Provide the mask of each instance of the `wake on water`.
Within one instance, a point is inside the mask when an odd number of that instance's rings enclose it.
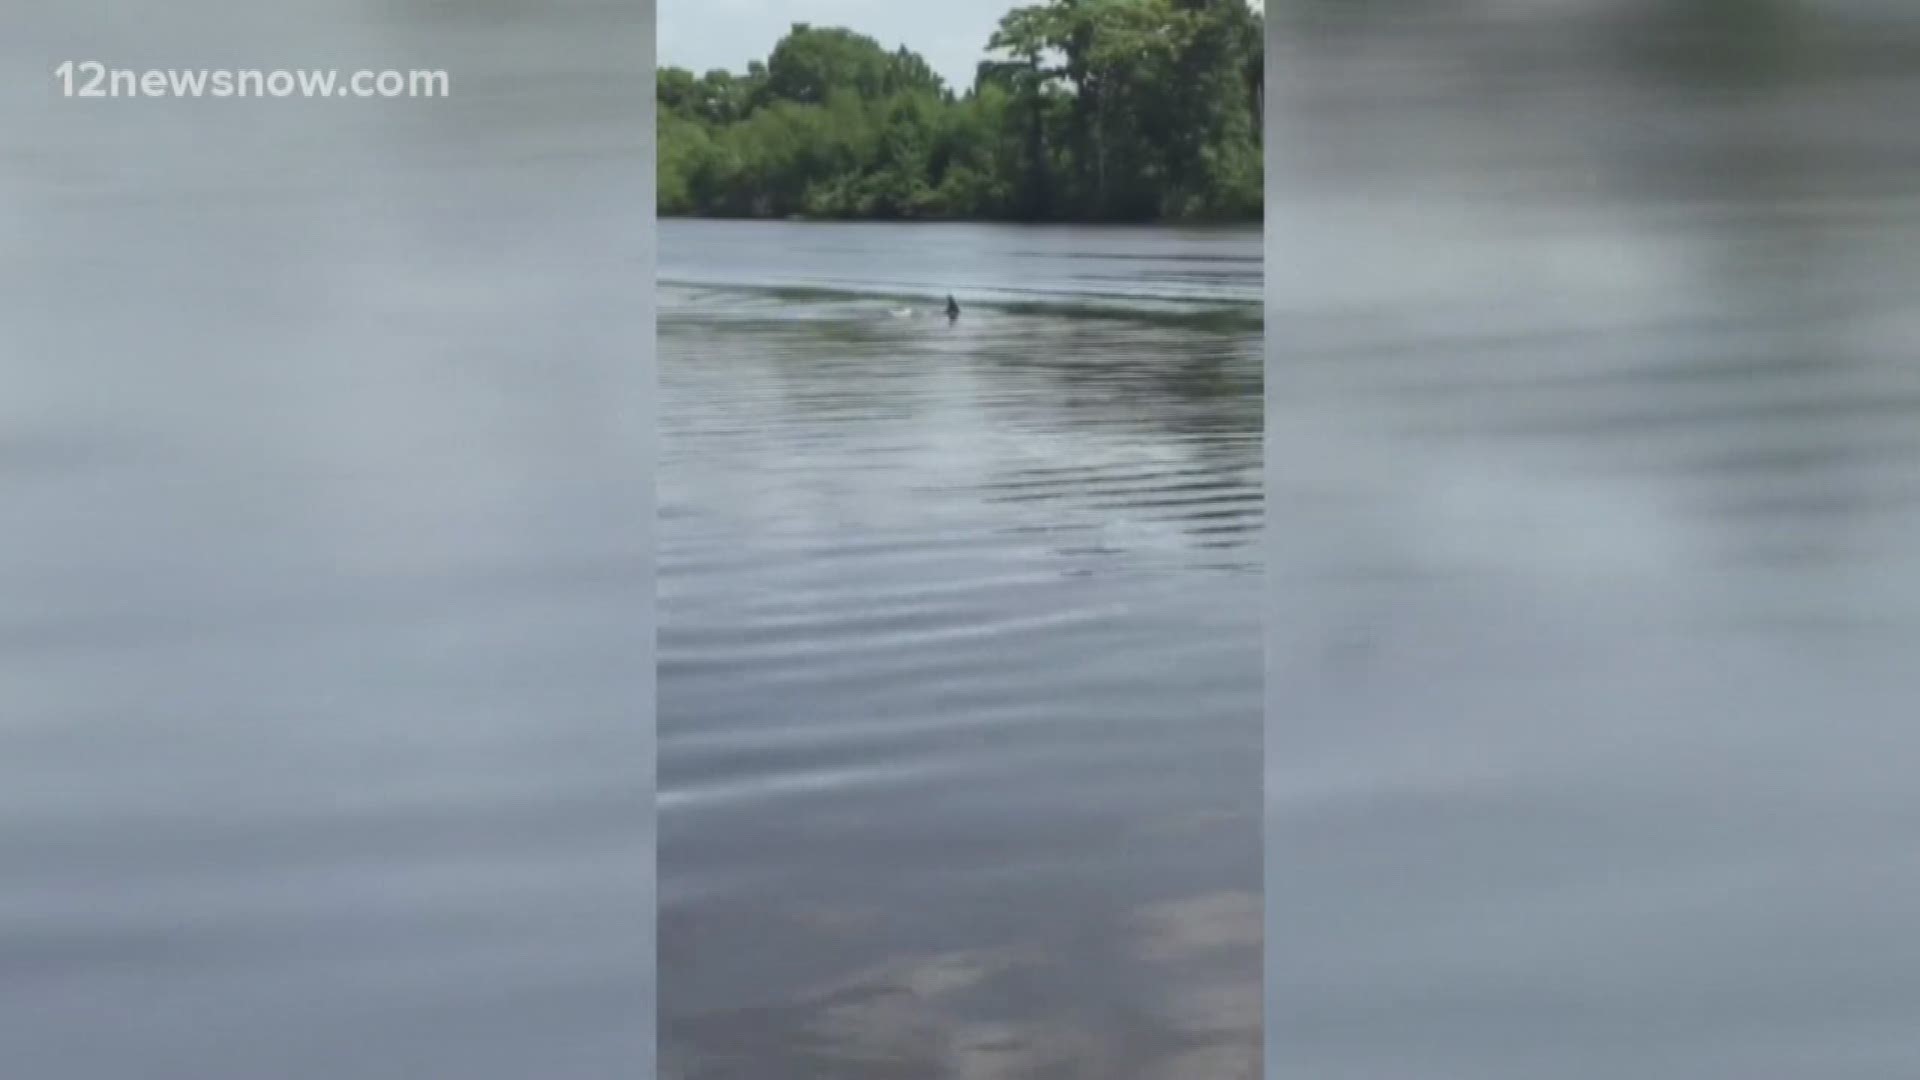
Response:
[[[1258,330],[1264,321],[1262,304],[1223,297],[1202,298],[1144,293],[1100,293],[1082,290],[1051,291],[1030,289],[995,297],[977,296],[969,302],[968,311],[993,316],[1048,316],[1077,319],[1107,319],[1230,331]],[[663,278],[658,283],[670,290],[681,290],[680,300],[711,313],[719,310],[762,317],[777,312],[784,318],[833,321],[884,318],[907,320],[948,318],[938,303],[923,307],[908,301],[925,298],[869,289],[807,285],[773,285],[732,282],[679,281]]]

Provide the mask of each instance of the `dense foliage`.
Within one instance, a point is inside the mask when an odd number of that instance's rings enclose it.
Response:
[[[1008,12],[989,42],[973,86],[957,94],[910,50],[887,51],[871,38],[850,31],[796,25],[766,59],[741,74],[662,68],[658,74],[659,212],[671,216],[1114,220],[1258,218],[1262,203],[1260,116],[1263,75],[1263,18],[1243,0],[1049,0]]]

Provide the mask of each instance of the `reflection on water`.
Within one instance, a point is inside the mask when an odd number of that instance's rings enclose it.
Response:
[[[801,290],[836,249],[869,243],[865,227],[770,227],[765,248],[734,235],[745,227],[679,223],[662,250],[663,276],[733,276],[717,253],[731,243],[801,269],[789,280],[662,291],[661,654],[662,1071],[671,1077],[1255,1077],[1258,1051],[1258,547],[1261,512],[1258,316],[1082,309],[1075,294],[1041,305],[972,303],[953,326],[938,314],[940,286],[924,299]],[[1257,276],[1258,239],[1246,233],[1185,238],[1138,231],[1135,262],[1114,257],[1111,236],[1062,230],[944,231],[982,269],[997,244],[1005,278],[1032,261],[1121,276],[1136,290],[1177,259],[1218,262]],[[848,260],[873,276],[911,282],[931,264],[927,246],[875,246]],[[774,248],[797,230],[828,255]]]
[[[1920,365],[1915,365],[1920,204],[1912,198],[1920,85],[1883,60],[1899,43],[1883,36],[1851,66],[1841,30],[1811,41],[1770,23],[1699,41],[1622,19],[1613,38],[1579,36],[1565,19],[1451,21],[1418,39],[1385,22],[1293,38],[1289,93],[1273,94],[1278,127],[1322,138],[1271,175],[1271,475],[1276,513],[1267,738],[1267,1058],[1280,1072],[1334,1078],[1913,1076],[1920,1062],[1910,1017],[1920,994],[1911,900],[1920,886],[1907,827],[1920,813],[1902,763],[1915,751],[1913,650],[1920,641]],[[1436,41],[1468,48],[1475,64],[1436,60]]]

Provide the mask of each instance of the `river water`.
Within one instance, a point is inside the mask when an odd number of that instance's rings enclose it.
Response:
[[[660,253],[660,1032],[663,1075],[680,1078],[1251,1077],[1258,1074],[1261,418],[1258,232],[662,222]],[[938,310],[947,292],[965,308],[951,326]]]
[[[1915,758],[1920,636],[1920,302],[1920,152],[1911,61],[1888,64],[1885,34],[1850,48],[1772,42],[1788,69],[1719,68],[1654,26],[1530,24],[1509,4],[1498,19],[1368,23],[1290,38],[1277,56],[1269,197],[1271,544],[1267,756],[1267,1060],[1276,1075],[1335,1080],[1886,1078],[1920,1075]],[[1681,50],[1679,68],[1608,55],[1607,43]]]
[[[635,128],[650,47],[645,5],[579,3],[532,20],[412,2],[371,8],[296,0],[268,8],[192,0],[167,6],[79,3],[14,12],[0,50],[9,143],[0,177],[0,1071],[9,1078],[200,1080],[600,1080],[652,1072],[651,638],[644,374],[648,159]],[[56,96],[55,63],[90,58],[133,70],[236,67],[446,69],[451,100],[69,99]]]

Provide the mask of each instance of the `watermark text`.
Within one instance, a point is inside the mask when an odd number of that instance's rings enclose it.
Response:
[[[451,91],[449,74],[439,70],[358,70],[349,72],[327,69],[154,69],[141,71],[109,67],[100,61],[64,61],[54,69],[54,76],[63,96],[73,98],[289,98],[446,98]]]

